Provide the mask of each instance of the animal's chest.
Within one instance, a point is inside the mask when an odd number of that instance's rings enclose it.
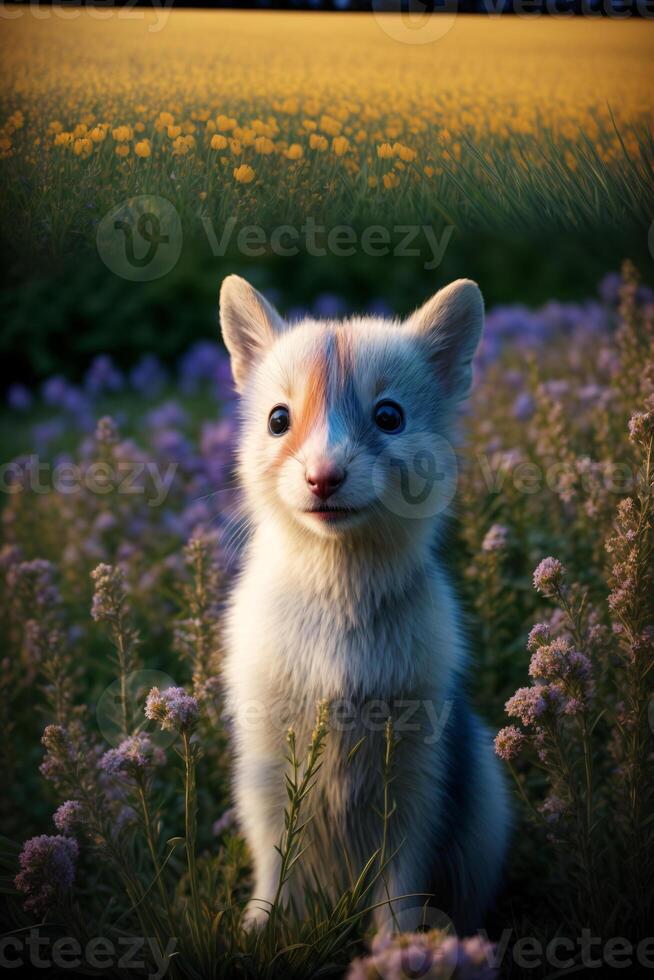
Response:
[[[232,610],[232,643],[240,664],[251,664],[250,681],[266,692],[312,700],[326,699],[403,696],[420,682],[430,645],[429,607],[422,594],[404,595],[374,603],[364,600],[350,603],[347,610],[323,596],[311,596],[273,587],[252,590],[245,583]]]

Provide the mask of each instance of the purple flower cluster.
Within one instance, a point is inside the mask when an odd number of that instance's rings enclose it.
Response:
[[[551,557],[547,557],[540,562],[533,574],[533,583],[536,590],[545,596],[551,596],[560,588],[565,574],[564,569],[561,563],[558,559]]]
[[[504,525],[496,523],[491,526],[484,537],[481,547],[483,552],[490,553],[503,551],[507,545],[509,537],[509,529]]]
[[[41,835],[25,841],[19,858],[20,870],[15,879],[15,885],[18,891],[25,895],[24,908],[39,915],[57,903],[70,888],[74,881],[79,850],[76,841],[69,837],[61,835],[52,836]]]
[[[173,730],[186,733],[191,732],[196,725],[199,715],[199,706],[197,700],[180,687],[172,687],[161,691],[155,686],[147,696],[145,710],[145,714],[148,719],[158,722],[163,730]]]
[[[92,618],[97,622],[103,622],[112,621],[117,614],[124,594],[124,586],[122,570],[101,562],[91,573],[91,577],[94,583],[94,592],[91,611]]]
[[[102,770],[112,776],[133,778],[142,774],[146,774],[153,766],[162,764],[166,761],[164,751],[153,743],[151,738],[145,732],[140,732],[123,740],[116,748],[109,750],[101,757],[99,765]]]
[[[379,934],[372,941],[370,955],[353,960],[345,980],[382,980],[404,980],[408,977],[420,977],[427,980],[490,980],[497,976],[497,970],[493,964],[495,948],[491,943],[479,936],[462,939],[435,930],[428,933],[412,933],[391,935]]]
[[[524,746],[525,740],[525,733],[515,726],[506,726],[499,731],[494,740],[494,746],[496,754],[505,761],[510,761],[518,755]]]
[[[552,690],[544,685],[535,685],[537,686],[519,688],[505,704],[505,709],[507,714],[520,720],[526,726],[534,724],[543,717],[552,705],[549,696]]]
[[[53,821],[57,829],[61,834],[69,836],[75,833],[84,820],[84,808],[80,802],[73,800],[67,800],[60,805],[53,815]]]

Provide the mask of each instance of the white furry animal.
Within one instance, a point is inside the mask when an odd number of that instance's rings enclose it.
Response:
[[[235,796],[238,815],[254,860],[255,883],[249,918],[264,921],[278,886],[280,840],[287,797],[284,782],[287,726],[295,727],[299,747],[308,742],[319,698],[332,703],[331,722],[300,874],[291,878],[287,895],[301,908],[304,883],[314,874],[325,888],[339,889],[381,844],[380,798],[385,716],[393,714],[398,735],[392,791],[398,807],[389,824],[388,854],[395,853],[375,900],[414,895],[392,904],[394,914],[422,905],[428,892],[462,932],[478,926],[497,886],[507,839],[508,815],[504,787],[488,734],[466,704],[465,651],[457,605],[436,546],[439,524],[451,494],[457,457],[447,448],[454,435],[457,406],[469,391],[472,359],[483,328],[483,301],[477,284],[462,279],[441,290],[404,323],[371,317],[286,324],[272,306],[244,280],[232,275],[222,283],[221,324],[243,410],[238,464],[252,533],[229,610],[225,678],[235,737]],[[376,913],[378,927],[389,922],[389,909],[381,906]],[[365,742],[349,763],[348,750],[364,736]],[[415,492],[421,472],[428,496]]]

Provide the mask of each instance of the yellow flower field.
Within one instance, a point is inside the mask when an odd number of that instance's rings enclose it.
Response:
[[[214,11],[70,11],[38,20],[26,9],[2,26],[0,149],[16,219],[39,219],[59,235],[83,232],[89,209],[101,212],[126,195],[146,191],[169,196],[183,211],[276,220],[316,213],[336,219],[415,214],[455,223],[603,221],[640,222],[651,203],[653,97],[646,81],[654,52],[654,31],[649,23],[577,19],[455,17],[442,37],[427,43],[405,43],[390,36],[386,22],[371,15],[292,14]],[[18,179],[29,185],[29,195],[11,190]]]

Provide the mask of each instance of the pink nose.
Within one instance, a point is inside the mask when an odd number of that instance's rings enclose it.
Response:
[[[306,475],[306,480],[309,487],[316,496],[324,500],[330,497],[342,484],[345,478],[345,470],[340,466],[331,462],[323,462],[311,465],[307,468]]]

